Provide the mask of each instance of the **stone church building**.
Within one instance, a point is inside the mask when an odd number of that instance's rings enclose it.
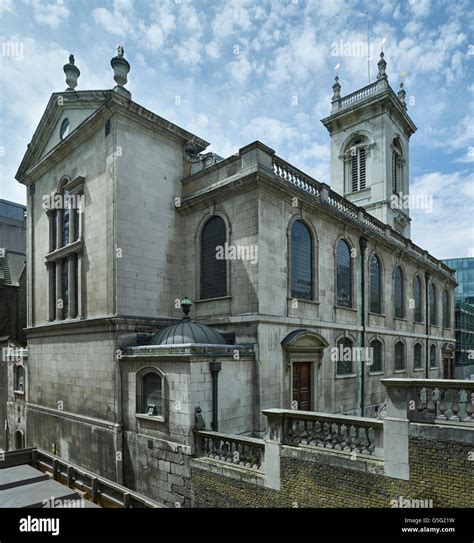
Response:
[[[28,224],[28,304],[25,438],[27,446],[37,446],[169,505],[190,505],[189,460],[194,451],[193,429],[197,426],[222,432],[259,437],[265,429],[261,409],[278,407],[376,417],[385,399],[381,377],[448,377],[454,344],[453,293],[456,284],[452,270],[410,240],[410,211],[403,197],[409,195],[409,141],[416,128],[407,111],[403,85],[397,94],[389,85],[382,53],[375,82],[344,97],[336,76],[330,114],[322,121],[329,133],[331,148],[331,185],[316,180],[280,158],[273,150],[257,140],[225,159],[207,151],[208,142],[137,104],[125,87],[130,67],[120,46],[111,62],[117,84],[113,90],[75,90],[80,73],[72,56],[64,67],[68,89],[53,93],[15,177],[27,188]]]

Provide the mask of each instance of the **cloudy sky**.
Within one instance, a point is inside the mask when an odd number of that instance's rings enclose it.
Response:
[[[411,138],[410,173],[412,193],[433,198],[433,211],[413,210],[412,240],[440,258],[474,255],[473,78],[474,41],[472,37],[473,10],[470,0],[273,0],[0,0],[0,197],[25,203],[24,189],[13,177],[51,93],[66,89],[62,67],[72,52],[81,71],[78,89],[105,89],[114,87],[110,60],[120,42],[131,65],[128,87],[135,101],[212,143],[212,150],[225,157],[257,138],[276,150],[277,154],[319,180],[330,184],[328,133],[319,120],[329,114],[335,65],[340,64],[339,73],[343,96],[368,83],[367,59],[360,45],[367,42],[366,19],[368,14],[370,33],[369,48],[371,79],[375,78],[377,58],[383,39],[389,82],[396,91],[403,76],[410,113],[419,131]]]

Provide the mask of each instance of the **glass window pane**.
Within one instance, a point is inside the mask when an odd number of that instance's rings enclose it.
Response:
[[[340,375],[353,374],[352,363],[352,341],[347,338],[343,338],[337,342],[337,374]]]
[[[350,249],[347,243],[343,240],[339,240],[336,252],[336,265],[337,297],[337,305],[345,307],[352,307],[352,265]]]
[[[206,224],[202,232],[201,249],[201,298],[204,299],[226,296],[227,292],[227,269],[225,257],[226,229],[225,224],[222,218],[216,216],[211,218]],[[222,247],[224,258],[218,260],[216,252],[218,247]]]
[[[405,369],[405,359],[404,344],[400,342],[395,343],[395,370],[400,370]]]
[[[313,296],[312,293],[312,241],[310,233],[307,227],[301,221],[297,221],[292,225],[291,232],[291,297],[311,300]]]
[[[397,266],[395,273],[395,277],[394,294],[395,316],[398,318],[404,318],[404,289],[403,274],[400,266]]]
[[[372,363],[370,367],[370,372],[378,372],[382,371],[382,345],[379,340],[372,341],[370,346],[371,348]]]
[[[143,412],[149,414],[161,416],[162,414],[162,381],[160,376],[155,373],[149,373],[143,377]]]
[[[370,311],[374,313],[381,313],[381,268],[380,263],[378,257],[373,253],[370,259]]]

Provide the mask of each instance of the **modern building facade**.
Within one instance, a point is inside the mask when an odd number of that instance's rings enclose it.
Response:
[[[26,324],[26,206],[0,199],[0,384],[0,448],[5,450],[14,445],[23,446],[23,438],[25,425],[24,414],[25,403],[23,394],[19,391],[15,395],[17,374],[25,374],[24,367],[26,359],[26,352],[23,348],[26,344],[26,335],[24,331]],[[11,417],[11,424],[7,421]]]
[[[450,267],[455,270],[455,275],[458,285],[455,291],[455,325],[456,341],[455,364],[455,377],[462,379],[467,378],[474,379],[474,256],[454,259],[445,259],[443,262]]]
[[[261,142],[253,142],[226,159],[204,152],[209,143],[138,105],[125,88],[129,66],[120,47],[112,61],[117,86],[113,90],[75,91],[79,72],[72,56],[64,68],[69,89],[53,94],[15,177],[28,189],[28,339],[27,444],[52,451],[64,458],[167,504],[190,505],[189,459],[194,449],[193,429],[205,427],[236,434],[260,436],[266,427],[262,409],[276,407],[374,416],[385,400],[381,377],[438,377],[454,346],[454,276],[451,269],[409,240],[409,210],[391,207],[392,196],[409,192],[408,141],[416,128],[407,111],[402,88],[397,95],[389,86],[382,55],[376,83],[343,98],[336,80],[331,113],[323,122],[330,134],[335,191],[292,166]]]

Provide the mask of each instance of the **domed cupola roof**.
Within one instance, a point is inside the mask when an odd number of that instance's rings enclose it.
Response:
[[[192,303],[188,298],[184,298],[181,303],[185,316],[181,322],[171,325],[156,333],[152,339],[150,345],[165,345],[192,344],[226,344],[224,337],[220,333],[208,326],[195,323],[190,321],[188,314]]]

